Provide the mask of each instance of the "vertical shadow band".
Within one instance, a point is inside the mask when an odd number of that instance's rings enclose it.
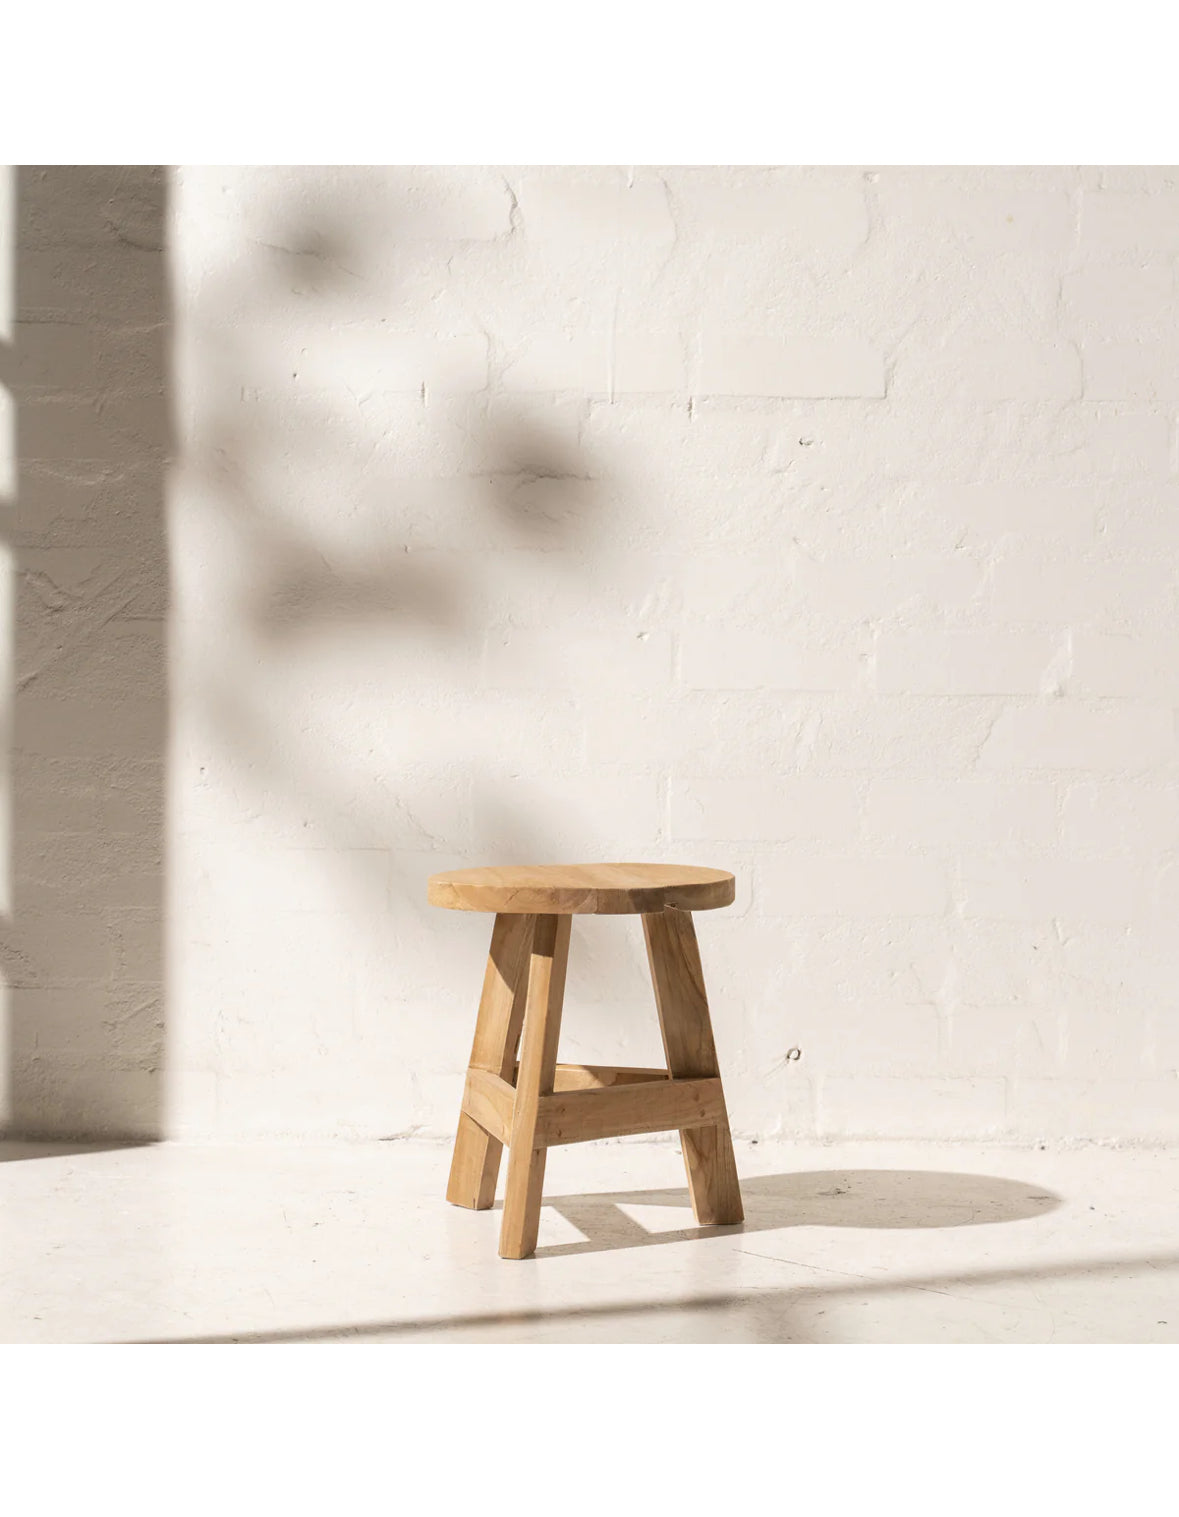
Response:
[[[16,188],[16,323],[5,376],[16,405],[17,497],[8,517],[17,591],[11,734],[12,812],[11,899],[4,937],[9,996],[9,1128],[17,1134],[66,1138],[156,1137],[162,1132],[164,1045],[164,789],[168,708],[166,674],[168,575],[164,518],[166,471],[173,444],[168,379],[171,309],[166,253],[168,171],[153,167],[22,167]]]

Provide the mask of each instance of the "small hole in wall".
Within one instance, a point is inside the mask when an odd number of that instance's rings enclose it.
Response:
[[[797,1061],[801,1059],[802,1055],[801,1049],[797,1047],[793,1047],[786,1051],[785,1057],[787,1061]]]

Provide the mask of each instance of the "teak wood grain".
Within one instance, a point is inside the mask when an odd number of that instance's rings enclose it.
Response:
[[[469,1068],[465,1085],[462,1108],[483,1130],[502,1145],[510,1144],[516,1090],[511,1084],[489,1071]]]
[[[510,1082],[513,1076],[524,1013],[527,981],[535,919],[527,915],[501,915],[494,923],[469,1068],[488,1071]],[[446,1198],[455,1205],[485,1210],[493,1205],[503,1143],[481,1126],[464,1106],[460,1115]]]
[[[546,1146],[676,1129],[685,1130],[712,1125],[725,1119],[725,1108],[720,1078],[684,1080],[670,1080],[558,1093],[540,1098],[535,1141]]]
[[[719,1072],[699,952],[691,914],[671,909],[643,916],[644,933],[668,1068],[674,1079],[719,1077]],[[694,1215],[699,1225],[740,1223],[744,1216],[728,1120],[723,1101],[717,1121],[709,1126],[681,1130],[680,1134]]]
[[[428,882],[428,900],[436,906],[467,911],[539,914],[636,914],[661,911],[671,906],[692,912],[731,905],[735,891],[734,877],[730,872],[695,866],[617,863],[607,864],[520,866],[460,870],[433,875]]]
[[[537,1240],[545,1164],[545,1146],[536,1138],[540,1098],[553,1093],[571,926],[569,915],[537,915],[533,931],[519,1068],[511,1134],[508,1171],[499,1252],[505,1258],[525,1258],[534,1251]]]

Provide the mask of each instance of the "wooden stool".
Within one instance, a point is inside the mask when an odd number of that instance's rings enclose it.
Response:
[[[605,864],[469,869],[432,876],[427,897],[434,906],[496,914],[447,1191],[449,1202],[478,1210],[492,1207],[503,1144],[511,1148],[499,1252],[503,1258],[526,1258],[536,1247],[547,1147],[557,1144],[679,1128],[696,1224],[734,1224],[743,1221],[742,1200],[691,912],[727,906],[734,900],[734,877],[728,872],[689,866]],[[666,1059],[667,1069],[564,1065],[556,1063],[572,914],[641,914]]]

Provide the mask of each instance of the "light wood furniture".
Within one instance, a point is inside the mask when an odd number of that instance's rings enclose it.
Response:
[[[499,1251],[503,1258],[526,1258],[536,1247],[547,1148],[556,1144],[675,1129],[680,1133],[694,1215],[699,1225],[735,1224],[744,1220],[739,1183],[691,912],[731,904],[735,880],[728,872],[689,866],[607,864],[470,869],[434,875],[427,886],[430,903],[452,909],[496,913],[447,1191],[449,1202],[482,1210],[493,1205],[502,1147],[509,1146],[509,1162]],[[667,1065],[665,1070],[556,1063],[572,914],[641,914]]]

